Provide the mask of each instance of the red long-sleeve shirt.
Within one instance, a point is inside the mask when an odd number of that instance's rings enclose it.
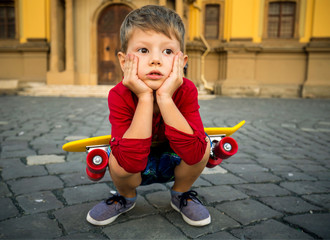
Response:
[[[110,143],[111,149],[113,154],[120,166],[124,168],[127,172],[135,173],[143,171],[146,166],[152,142],[162,142],[168,140],[171,147],[174,151],[179,156],[188,164],[192,165],[198,163],[204,155],[207,143],[205,139],[206,138],[203,126],[199,112],[198,97],[198,93],[196,87],[190,80],[183,78],[183,83],[176,91],[173,95],[174,102],[179,110],[183,115],[193,130],[194,134],[188,134],[180,131],[164,123],[160,113],[153,115],[152,128],[152,137],[144,139],[133,139],[123,138],[123,136],[131,124],[136,108],[138,101],[136,95],[127,88],[120,82],[115,87],[110,90],[108,98],[108,103],[110,111],[109,119],[111,124],[111,133],[112,137]]]

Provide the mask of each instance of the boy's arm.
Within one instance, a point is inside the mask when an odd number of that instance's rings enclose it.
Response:
[[[157,92],[157,102],[162,116],[166,126],[165,133],[173,150],[188,164],[192,165],[198,163],[202,158],[204,156],[208,140],[205,136],[202,122],[199,114],[197,98],[198,95],[196,87],[191,85],[184,91],[180,102],[184,104],[178,108],[172,97],[174,93],[183,83],[183,60],[182,55],[179,54],[175,59],[172,72],[169,78],[164,82],[162,86]]]
[[[183,55],[181,52],[175,56],[174,61],[172,72],[169,77],[163,84],[159,90],[157,90],[157,103],[164,121],[166,124],[178,130],[188,134],[193,134],[193,131],[189,124],[185,118],[179,110],[173,101],[172,97],[175,91],[182,85],[183,81]]]
[[[110,91],[109,98],[110,118],[110,122],[112,125],[112,138],[110,142],[112,153],[121,167],[123,167],[127,172],[134,173],[141,172],[146,166],[151,144],[153,107],[153,93],[141,80],[137,78],[137,63],[138,59],[133,56],[126,56],[126,59],[124,69],[124,78],[122,83],[126,88],[126,92],[123,96],[122,92],[117,93]],[[134,92],[138,99],[136,107],[134,106],[134,102],[131,98],[132,96],[131,91]]]
[[[138,98],[137,106],[130,126],[127,130],[123,136],[123,138],[129,138],[138,139],[151,137],[152,131],[153,102],[153,91],[142,82],[137,76],[137,69],[138,59],[136,56],[128,54],[125,58],[125,64],[123,84],[125,86],[135,93]]]

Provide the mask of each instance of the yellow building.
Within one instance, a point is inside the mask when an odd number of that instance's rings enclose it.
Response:
[[[91,85],[105,84],[112,85],[120,81],[122,74],[117,61],[116,55],[119,50],[119,29],[121,22],[129,11],[147,4],[165,5],[176,10],[183,19],[187,28],[186,41],[186,52],[189,57],[187,75],[197,86],[224,96],[298,97],[330,97],[330,0],[133,0],[0,0],[0,79],[17,79],[22,85],[26,82],[43,82],[48,84]]]

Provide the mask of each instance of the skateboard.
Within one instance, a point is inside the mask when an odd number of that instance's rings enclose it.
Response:
[[[85,152],[85,150],[87,154],[86,161],[87,164],[86,169],[86,173],[90,180],[95,181],[102,179],[105,173],[108,166],[108,161],[110,153],[109,147],[109,143],[111,139],[111,135],[105,135],[103,136],[93,137],[69,142],[63,145],[62,148],[64,151],[73,152]],[[237,153],[238,149],[238,145],[235,139],[230,136],[234,133],[245,124],[245,120],[232,127],[218,127],[204,128],[205,133],[208,135],[212,144],[210,156],[207,165],[208,168],[212,168],[220,164],[223,160],[228,158],[232,156]]]

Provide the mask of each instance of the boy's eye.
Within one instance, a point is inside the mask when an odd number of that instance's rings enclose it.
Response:
[[[167,55],[169,55],[173,53],[174,52],[170,49],[166,49],[162,52],[165,53]]]
[[[148,49],[144,48],[140,48],[139,50],[138,48],[138,52],[143,53],[148,53]]]

